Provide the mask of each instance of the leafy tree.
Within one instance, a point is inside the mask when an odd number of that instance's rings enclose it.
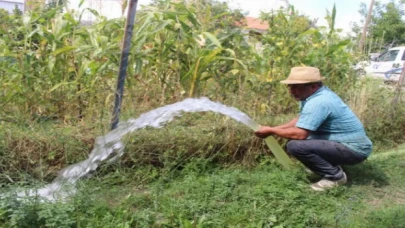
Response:
[[[378,51],[382,48],[387,48],[398,45],[405,44],[405,20],[402,18],[405,14],[404,6],[405,0],[401,0],[397,2],[394,0],[386,4],[376,1],[373,11],[372,18],[368,28],[368,44],[370,47],[371,51]],[[364,17],[363,24],[368,12],[368,7],[365,3],[361,3],[359,13]],[[352,30],[357,36],[361,35],[363,25],[359,25],[358,23],[354,23]]]
[[[221,29],[234,28],[238,26],[238,21],[241,25],[243,22],[244,16],[243,12],[239,9],[231,9],[228,3],[229,2],[225,2],[216,0],[181,0],[173,1],[157,0],[153,0],[151,4],[153,6],[155,6],[161,9],[164,9],[166,4],[169,4],[170,2],[184,4],[188,8],[193,10],[199,22],[207,29],[213,29],[211,28]]]
[[[23,13],[17,6],[16,4],[15,7],[13,10],[13,15],[18,16],[22,16]]]

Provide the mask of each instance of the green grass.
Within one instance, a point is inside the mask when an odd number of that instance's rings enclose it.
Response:
[[[252,168],[234,165],[226,167],[213,164],[204,159],[195,159],[188,162],[181,170],[175,169],[163,171],[150,166],[127,169],[116,167],[109,167],[109,172],[102,171],[93,178],[80,181],[78,194],[70,201],[55,207],[42,206],[44,211],[53,212],[52,216],[46,217],[44,224],[51,218],[68,214],[69,219],[64,221],[70,227],[404,227],[405,211],[405,153],[401,152],[390,156],[377,156],[359,165],[344,167],[348,175],[349,181],[347,185],[323,192],[314,192],[308,186],[315,178],[311,175],[307,174],[299,164],[292,170],[284,170],[270,158],[265,159],[258,165]],[[14,209],[15,214],[21,209]]]
[[[78,185],[78,193],[67,202],[54,204],[42,203],[36,198],[21,202],[8,194],[0,200],[0,227],[404,227],[405,209],[405,144],[388,151],[375,151],[367,161],[358,165],[344,167],[350,181],[347,185],[321,193],[312,191],[309,186],[317,178],[306,173],[301,165],[297,164],[292,170],[284,170],[268,153],[256,138],[243,137],[252,132],[236,123],[225,121],[223,125],[233,125],[224,129],[221,124],[214,127],[207,124],[193,115],[185,115],[183,124],[187,124],[189,119],[193,124],[186,127],[176,127],[179,123],[175,121],[166,128],[158,130],[152,129],[137,132],[129,140],[125,155],[118,163],[108,166],[102,165],[92,178],[79,180]],[[34,141],[49,147],[57,147],[52,144],[61,133],[51,137],[52,141],[40,139],[44,132],[60,132],[58,128],[45,128],[41,131],[9,129],[18,133],[21,145],[31,146],[26,143]],[[66,134],[65,152],[72,151],[86,141],[71,141],[85,132],[72,131]],[[31,186],[47,179],[37,179],[27,176],[22,182],[3,184],[3,194],[14,187]],[[224,120],[216,115],[207,114],[204,118],[217,121]],[[4,140],[11,144],[12,134],[4,134]],[[11,170],[2,174],[5,180],[6,175],[11,174]],[[4,156],[3,166],[8,165]],[[227,142],[223,146],[220,142]]]

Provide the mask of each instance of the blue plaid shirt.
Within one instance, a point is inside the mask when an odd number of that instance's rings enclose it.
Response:
[[[341,98],[328,88],[326,86],[322,86],[321,88],[305,100],[300,102],[300,115],[296,124],[296,127],[302,128],[310,131],[310,136],[306,139],[319,139],[335,141],[343,144],[352,150],[364,156],[368,157],[372,149],[372,143],[366,135],[362,123],[352,111],[341,99]]]

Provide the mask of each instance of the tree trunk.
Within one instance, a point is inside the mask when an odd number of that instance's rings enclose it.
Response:
[[[367,18],[363,28],[362,34],[361,38],[359,42],[359,51],[362,52],[363,52],[364,44],[366,39],[366,35],[369,22],[370,24],[372,13],[374,2],[376,0],[371,0],[371,2],[367,16]]]

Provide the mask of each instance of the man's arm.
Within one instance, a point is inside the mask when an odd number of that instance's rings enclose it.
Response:
[[[295,126],[298,120],[298,117],[297,117],[293,119],[289,122],[288,123],[273,127],[276,128],[283,129],[292,127],[296,127]]]
[[[275,127],[263,126],[257,131],[255,132],[256,136],[260,137],[261,138],[265,138],[271,135],[276,135],[280,137],[291,139],[296,139],[301,140],[305,139],[309,136],[310,132],[310,131],[305,129],[299,128],[294,125],[298,122],[298,118],[295,118],[286,124],[280,125]]]

